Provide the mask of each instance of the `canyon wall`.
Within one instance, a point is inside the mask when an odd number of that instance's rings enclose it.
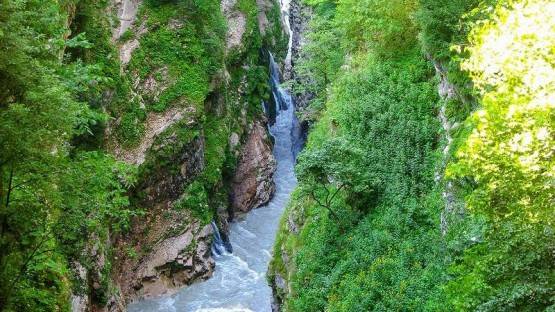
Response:
[[[219,226],[226,240],[229,221],[268,202],[275,189],[272,179],[275,167],[270,140],[261,103],[268,95],[266,88],[268,72],[267,50],[283,50],[287,40],[280,21],[279,4],[275,1],[209,1],[200,5],[144,2],[139,0],[116,0],[103,10],[117,19],[108,20],[104,24],[110,33],[110,45],[117,56],[119,87],[104,93],[106,109],[112,117],[104,132],[106,148],[118,159],[137,168],[138,177],[130,192],[131,203],[141,212],[131,222],[129,230],[124,232],[108,232],[102,239],[93,237],[82,255],[91,260],[86,263],[74,262],[73,269],[82,286],[72,297],[72,311],[124,311],[126,302],[170,293],[179,288],[210,277],[214,269],[211,247],[213,236],[212,219]]]

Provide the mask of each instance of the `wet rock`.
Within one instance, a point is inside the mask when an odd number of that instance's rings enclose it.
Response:
[[[152,252],[140,262],[136,269],[134,278],[136,282],[134,287],[137,291],[137,296],[143,298],[154,297],[174,292],[179,287],[193,283],[195,281],[205,279],[212,275],[215,265],[210,253],[210,248],[212,240],[212,229],[210,225],[202,226],[194,225],[180,235],[166,239],[155,246]]]
[[[276,162],[272,153],[272,148],[265,127],[259,122],[255,122],[248,135],[247,142],[243,146],[236,171],[232,183],[232,188],[231,199],[232,209],[235,215],[248,212],[253,209],[265,204],[269,201],[275,190],[275,185],[272,179],[274,171],[276,170]]]
[[[286,283],[282,276],[280,274],[276,274],[275,277],[275,285],[280,289],[284,290],[286,287]]]

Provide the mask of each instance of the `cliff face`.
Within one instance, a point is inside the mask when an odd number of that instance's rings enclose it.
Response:
[[[288,254],[288,250],[282,246],[279,235],[284,235],[283,232],[287,232],[287,235],[299,235],[299,230],[303,225],[305,218],[303,214],[304,212],[300,205],[294,205],[294,198],[289,208],[285,212],[281,222],[280,231],[274,250],[272,263],[269,268],[268,279],[272,288],[274,298],[272,306],[272,311],[281,311],[283,302],[290,292],[288,281],[290,279],[287,275],[295,273],[286,269],[290,267],[291,255]],[[298,84],[309,84],[312,83],[300,75],[295,67],[300,60],[303,47],[306,43],[306,36],[309,30],[309,24],[312,13],[310,6],[305,5],[299,0],[290,0],[283,15],[288,19],[288,23],[290,34],[290,44],[288,56],[285,61],[283,73],[285,81],[293,81]],[[314,95],[308,92],[304,92],[298,93],[292,92],[292,96],[295,103],[297,112],[302,115],[307,108]],[[306,141],[310,125],[308,121],[301,119],[300,129],[302,141]],[[281,267],[276,267],[276,259],[280,259]]]
[[[247,140],[240,155],[238,165],[232,182],[231,201],[232,209],[234,214],[246,213],[252,209],[259,207],[267,203],[270,199],[275,190],[275,186],[272,180],[273,173],[276,168],[276,162],[272,154],[271,145],[265,127],[257,121],[249,132]]]
[[[177,288],[210,277],[215,267],[211,252],[213,229],[209,223],[214,219],[226,237],[228,223],[237,213],[245,213],[267,202],[275,189],[272,180],[275,164],[260,102],[266,96],[267,62],[262,49],[283,50],[284,37],[279,18],[279,4],[275,1],[208,1],[202,4],[188,6],[170,3],[153,4],[135,0],[115,0],[104,10],[119,19],[111,25],[110,33],[112,49],[117,51],[119,68],[117,87],[104,93],[104,101],[112,119],[105,129],[106,148],[120,160],[137,167],[139,177],[130,191],[132,205],[136,206],[139,216],[133,218],[128,231],[123,233],[109,233],[101,240],[92,240],[83,254],[92,261],[85,265],[75,261],[73,270],[84,287],[72,297],[72,311],[123,311],[126,303],[136,299],[170,293]]]
[[[141,194],[140,206],[149,208],[145,216],[137,219],[130,232],[118,238],[116,245],[116,257],[115,266],[116,280],[122,296],[127,300],[143,297],[156,296],[167,292],[174,288],[189,284],[198,279],[208,278],[214,267],[214,263],[209,252],[212,238],[212,228],[187,207],[182,207],[183,197],[199,195],[183,192],[200,176],[205,168],[205,139],[199,135],[194,137],[186,145],[179,141],[179,137],[172,133],[150,149],[161,150],[166,147],[180,146],[174,154],[170,154],[168,161],[176,165],[171,168],[158,168],[148,176],[143,177],[143,181],[136,191]],[[162,161],[161,156],[148,159],[152,162]]]

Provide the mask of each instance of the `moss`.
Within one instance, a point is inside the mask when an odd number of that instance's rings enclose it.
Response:
[[[139,256],[135,249],[132,247],[127,247],[126,250],[126,256],[134,260],[138,259]]]
[[[201,109],[204,101],[210,90],[209,84],[212,75],[222,68],[225,31],[223,19],[219,9],[219,2],[212,0],[193,4],[148,1],[142,6],[140,14],[147,17],[146,25],[149,31],[140,38],[140,46],[134,53],[129,65],[129,70],[143,79],[162,68],[167,68],[167,77],[153,76],[155,80],[166,88],[157,100],[151,100],[146,103],[147,109],[160,112],[179,101],[183,97],[190,103]]]
[[[123,43],[128,41],[135,37],[135,35],[133,31],[131,29],[127,29],[119,38],[118,41]]]
[[[188,185],[185,189],[183,194],[179,200],[174,203],[173,208],[179,210],[186,209],[192,212],[197,219],[201,220],[202,224],[208,224],[213,218],[213,214],[209,207],[208,202],[208,195],[204,186],[201,182],[197,180]]]
[[[83,61],[85,65],[93,67],[95,76],[90,78],[95,81],[78,94],[79,100],[88,102],[91,107],[100,113],[106,113],[116,120],[123,115],[134,115],[126,117],[124,122],[114,124],[116,137],[119,143],[125,146],[133,146],[137,144],[142,130],[140,126],[143,120],[139,116],[140,107],[137,101],[131,100],[131,85],[126,76],[121,74],[117,48],[112,42],[112,34],[111,29],[113,15],[106,16],[108,1],[103,0],[95,2],[87,1],[78,2],[74,19],[71,24],[71,32],[75,35],[83,35],[92,46],[92,48],[78,46],[67,49],[67,62],[79,59]],[[74,140],[81,147],[89,149],[100,147],[103,143],[105,124],[103,123],[95,127],[93,133],[86,133]],[[129,30],[125,36],[132,34]]]
[[[197,126],[191,127],[184,124],[184,122],[178,122],[167,129],[155,139],[151,149],[147,152],[145,161],[139,169],[139,175],[142,180],[153,173],[160,172],[166,172],[170,174],[178,174],[180,169],[181,164],[176,159],[182,152],[184,148],[188,145],[196,138],[200,137],[200,131]]]
[[[236,9],[244,13],[247,21],[246,28],[241,45],[229,51],[226,60],[226,66],[231,74],[232,88],[240,86],[244,83],[246,88],[243,92],[248,105],[247,110],[247,115],[249,122],[259,117],[263,114],[261,101],[269,101],[271,95],[268,83],[269,70],[268,51],[272,51],[277,59],[283,59],[287,50],[287,45],[288,39],[285,35],[281,27],[280,10],[278,2],[272,1],[273,7],[266,13],[269,21],[270,22],[263,37],[261,36],[258,21],[259,8],[254,0],[239,0],[236,5]]]
[[[228,144],[228,139],[230,134],[229,121],[227,118],[216,118],[209,116],[205,124],[205,156],[206,166],[203,175],[203,177],[209,187],[215,184],[222,179],[222,168],[226,158],[226,152]]]
[[[144,122],[146,119],[146,115],[144,111],[140,109],[134,110],[122,113],[120,121],[117,125],[115,131],[116,137],[123,147],[127,147],[130,148],[138,145],[140,142],[145,130]]]
[[[281,17],[281,11],[279,3],[276,1],[272,1],[272,7],[267,13],[267,17],[270,22],[270,24],[264,35],[263,40],[263,46],[270,48],[275,55],[276,59],[285,59],[286,55],[288,51],[288,44],[289,38],[285,33],[282,28]]]

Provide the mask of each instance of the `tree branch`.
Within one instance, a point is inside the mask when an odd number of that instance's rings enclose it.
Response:
[[[327,208],[327,206],[321,202],[320,201],[317,197],[314,192],[314,190],[311,190],[311,195],[312,199],[316,201],[318,205],[323,206],[321,207]]]
[[[38,251],[42,246],[48,239],[48,233],[46,233],[41,240],[35,247],[31,253],[27,258],[20,268],[18,274],[14,280],[11,283],[8,289],[4,299],[5,303],[9,302],[9,299],[11,296],[15,287],[23,275],[26,271],[28,267],[28,266],[33,259],[35,257],[39,254],[45,253],[43,252],[37,254]]]
[[[6,209],[8,209],[10,201],[11,192],[13,188],[13,183],[14,169],[12,165],[10,172],[8,187],[7,192],[5,204]]]
[[[0,213],[2,219],[0,223],[0,238],[4,239],[3,238],[5,234],[7,226],[8,210],[10,202],[10,198],[12,189],[14,170],[13,165],[10,170],[10,174],[9,179],[7,191],[5,203],[5,211]],[[0,251],[0,252],[3,256],[4,252],[5,251]]]
[[[334,219],[339,220],[339,217],[331,207],[331,205],[328,201],[329,194],[330,194],[328,189],[326,188],[325,188],[327,192],[325,204],[320,201],[317,197],[314,192],[314,190],[311,190],[311,197],[316,201],[318,205],[328,210]]]
[[[331,207],[331,203],[338,193],[346,186],[345,184],[341,184],[339,188],[337,188],[337,189],[334,193],[330,199],[329,204]]]

